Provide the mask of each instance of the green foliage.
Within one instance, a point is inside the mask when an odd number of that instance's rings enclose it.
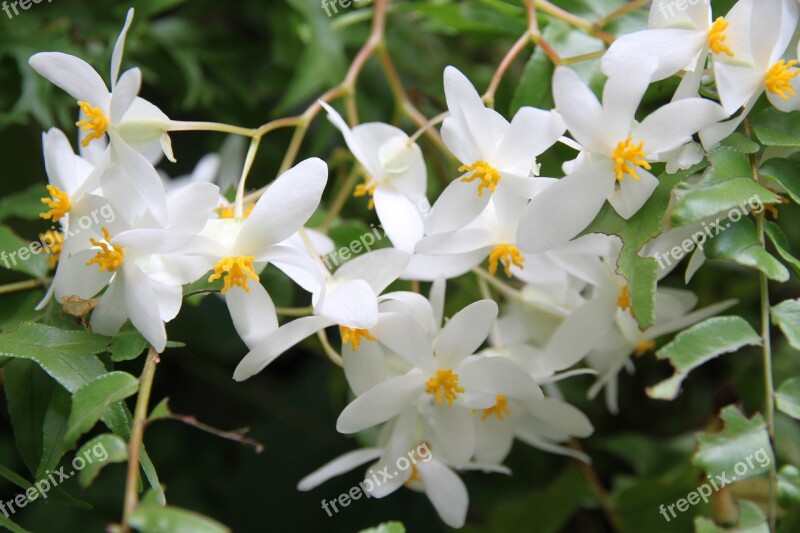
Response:
[[[775,396],[776,404],[777,408],[793,418],[800,420],[800,378],[793,378],[784,382],[777,390]]]
[[[775,324],[779,326],[786,338],[794,349],[800,350],[800,301],[796,300],[787,300],[777,305],[772,308],[772,319]]]

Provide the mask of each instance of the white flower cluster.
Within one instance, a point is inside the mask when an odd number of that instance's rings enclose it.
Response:
[[[80,109],[80,156],[74,153],[66,136],[55,128],[44,135],[45,161],[50,182],[45,217],[60,224],[69,236],[69,221],[108,204],[116,215],[109,225],[93,227],[63,242],[54,281],[45,301],[100,297],[89,323],[95,332],[113,336],[127,320],[160,352],[168,343],[164,325],[180,312],[184,286],[205,277],[225,282],[222,291],[234,324],[250,351],[235,370],[236,381],[251,377],[304,338],[331,326],[340,327],[345,376],[356,398],[340,414],[336,429],[349,434],[379,426],[374,446],[334,460],[299,484],[305,491],[338,474],[366,463],[378,470],[425,442],[434,456],[373,490],[378,498],[404,485],[425,491],[445,523],[456,528],[464,524],[468,494],[455,470],[509,471],[502,465],[515,438],[543,450],[588,459],[563,443],[592,433],[590,420],[561,399],[553,382],[578,374],[597,374],[590,396],[605,388],[608,407],[615,412],[617,375],[637,355],[653,350],[656,337],[683,329],[731,305],[728,301],[693,312],[698,299],[688,290],[658,289],[655,325],[642,332],[634,319],[627,281],[615,271],[622,245],[618,237],[583,233],[607,201],[624,220],[638,212],[659,184],[650,163],[686,168],[706,155],[691,139],[697,133],[707,149],[735,130],[763,92],[781,110],[798,109],[796,59],[783,59],[798,20],[795,0],[758,0],[741,0],[725,18],[712,19],[709,3],[694,3],[671,17],[654,1],[650,29],[618,38],[601,61],[607,79],[601,102],[572,69],[558,66],[552,82],[557,111],[522,107],[510,121],[486,106],[468,79],[452,66],[444,70],[444,89],[449,113],[440,130],[443,141],[460,163],[459,173],[428,210],[426,167],[421,149],[403,130],[379,122],[350,127],[329,105],[322,103],[368,177],[354,195],[368,197],[393,247],[363,254],[330,273],[319,258],[334,248],[329,237],[304,227],[319,206],[329,176],[326,164],[317,158],[305,160],[277,178],[255,202],[247,202],[243,176],[233,205],[219,194],[219,159],[204,159],[194,176],[166,186],[154,165],[164,156],[174,161],[168,132],[182,129],[153,105],[138,97],[142,77],[138,68],[118,73],[132,9],[112,54],[110,91],[95,70],[79,58],[59,53],[39,53],[29,60],[34,69],[74,97]],[[492,299],[479,300],[444,321],[445,281],[473,270],[488,259],[488,275],[515,278],[519,287],[500,309]],[[279,325],[275,307],[259,276],[270,262],[310,295],[314,314]],[[682,72],[684,78],[673,100],[639,122],[634,118],[648,84]],[[578,152],[565,166],[563,179],[540,177],[536,158],[559,141]],[[433,282],[428,299],[416,292],[383,292],[397,279]],[[713,73],[721,105],[697,95],[705,73]]]

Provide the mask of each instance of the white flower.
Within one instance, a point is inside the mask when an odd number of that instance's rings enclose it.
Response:
[[[350,129],[340,115],[330,106],[324,102],[319,103],[328,111],[328,118],[343,134],[348,147],[367,172],[366,182],[356,187],[355,196],[371,196],[369,207],[374,207],[383,229],[395,247],[410,253],[423,234],[422,207],[428,205],[426,197],[427,174],[421,151],[418,145],[410,140],[407,134],[394,126],[382,123],[372,123],[362,124]]]
[[[653,63],[646,63],[624,75],[615,75],[607,80],[603,94],[603,106],[573,70],[560,66],[554,74],[553,91],[558,108],[573,136],[583,148],[581,166],[533,198],[522,217],[518,244],[524,252],[540,252],[568,241],[589,225],[607,199],[621,217],[628,219],[640,209],[658,185],[658,179],[649,172],[650,162],[663,161],[662,155],[682,146],[700,129],[728,117],[722,107],[708,100],[689,98],[667,104],[637,123],[634,114],[649,83],[650,74],[655,67]]]
[[[114,47],[111,62],[111,92],[100,76],[88,63],[77,57],[58,52],[45,52],[36,54],[30,58],[29,63],[40,74],[75,98],[81,110],[81,119],[77,124],[84,133],[81,145],[88,146],[93,140],[102,140],[107,132],[116,131],[120,137],[111,137],[111,143],[124,141],[139,151],[149,153],[159,140],[161,148],[170,160],[174,161],[170,140],[166,132],[170,122],[168,117],[152,104],[138,97],[141,83],[141,71],[136,67],[119,75],[126,35],[133,18],[134,10],[129,9],[124,27]]]
[[[288,349],[309,336],[323,329],[338,324],[345,341],[352,343],[354,350],[358,348],[364,338],[374,340],[369,331],[378,321],[378,297],[403,271],[408,261],[408,254],[396,249],[382,249],[365,254],[342,265],[332,277],[328,276],[317,299],[313,316],[299,318],[276,329],[256,343],[250,345],[251,350],[239,364],[234,373],[234,380],[242,381],[258,373]]]
[[[496,191],[505,191],[528,198],[532,197],[548,182],[531,176],[535,166],[535,158],[555,143],[566,129],[558,113],[527,107],[520,108],[510,123],[494,110],[485,107],[478,93],[466,77],[454,67],[448,66],[444,73],[444,88],[450,115],[443,123],[441,132],[443,140],[449,149],[464,164],[458,169],[464,176],[451,182],[433,206],[430,216],[426,220],[426,231],[430,234],[452,231],[462,228],[476,218],[485,208]]]
[[[796,93],[800,85],[800,69],[796,68],[797,59],[789,60],[782,59],[797,27],[798,15],[798,4],[793,0],[740,0],[725,17],[729,25],[725,31],[728,53],[714,55],[714,70],[721,103],[730,115],[744,106],[744,111],[735,119],[703,130],[700,135],[705,147],[710,148],[732,133],[744,119],[764,91],[772,105],[783,111],[791,111],[800,107],[800,96]]]

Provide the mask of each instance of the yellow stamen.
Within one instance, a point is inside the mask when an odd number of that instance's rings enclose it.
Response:
[[[769,214],[773,219],[779,219],[779,213],[776,205],[789,203],[789,199],[782,197],[778,197],[777,202],[764,204],[764,207]]]
[[[234,219],[235,209],[233,205],[222,205],[224,206],[217,207],[215,211],[220,219]],[[244,219],[248,218],[252,211],[255,205],[251,204],[245,211],[243,215]]]
[[[496,395],[496,404],[490,408],[484,409],[481,418],[482,422],[486,420],[491,416],[494,415],[501,421],[510,414],[509,408],[507,406],[507,398],[501,394]]]
[[[724,32],[728,28],[729,24],[723,17],[718,17],[712,25],[708,33],[708,42],[710,50],[715,54],[725,54],[731,57],[734,56],[733,52],[723,43],[727,38]]]
[[[458,398],[458,393],[463,393],[464,389],[458,386],[458,375],[451,370],[437,370],[436,375],[430,378],[426,381],[426,393],[434,395],[437,403],[441,405],[443,402],[443,398],[447,401],[448,406],[452,406],[454,400]]]
[[[99,241],[90,237],[90,242],[95,246],[102,248],[97,253],[95,257],[89,260],[85,265],[89,266],[96,263],[101,271],[105,271],[112,272],[116,270],[123,264],[124,258],[124,251],[122,247],[118,246],[110,245],[111,237],[106,227],[101,227],[105,242]]]
[[[636,346],[635,353],[635,357],[641,357],[650,351],[654,350],[656,346],[652,340],[647,340],[649,341],[644,341],[640,343]]]
[[[78,104],[87,119],[76,122],[76,124],[82,131],[91,131],[91,133],[85,137],[81,143],[83,147],[87,147],[91,141],[102,138],[108,127],[108,121],[102,110],[84,101],[79,101]]]
[[[253,266],[255,256],[238,256],[236,257],[227,257],[219,261],[214,267],[215,273],[208,278],[209,283],[221,278],[224,276],[224,286],[220,293],[225,294],[231,287],[236,286],[241,287],[246,293],[250,291],[247,281],[249,278],[257,282],[261,279],[255,272]]]
[[[520,268],[524,268],[524,258],[516,246],[505,244],[500,244],[495,247],[490,254],[489,259],[489,274],[495,275],[499,263],[503,263],[505,273],[507,277],[511,277],[511,268],[512,264]]]
[[[374,210],[374,200],[372,197],[378,184],[376,183],[369,184],[369,179],[366,179],[364,183],[357,185],[352,196],[357,198],[362,197],[369,195],[370,199],[368,203],[368,210]]]
[[[54,269],[58,263],[64,242],[64,235],[59,231],[54,231],[50,230],[40,235],[40,241],[42,244],[42,249],[48,254],[48,258],[50,269]]]
[[[494,193],[497,185],[501,178],[500,173],[495,168],[485,161],[479,160],[470,165],[463,165],[457,169],[461,172],[470,172],[471,174],[460,179],[463,182],[471,182],[476,180],[480,180],[478,188],[478,196],[482,196],[484,189],[489,188],[491,193]]]
[[[787,62],[784,60],[780,60],[771,67],[768,71],[765,78],[765,87],[771,93],[779,95],[782,99],[787,100],[791,97],[797,94],[792,86],[791,80],[800,73],[800,69],[791,69],[798,64],[798,60],[792,60]]]
[[[40,217],[44,219],[50,219],[54,223],[59,221],[63,216],[67,214],[71,207],[71,203],[67,194],[54,185],[47,185],[47,190],[51,197],[52,198],[42,198],[41,202],[51,209],[40,214]]]
[[[361,342],[364,338],[371,341],[376,341],[377,339],[371,335],[367,329],[361,329],[346,327],[340,325],[340,331],[342,338],[342,345],[346,345],[349,341],[352,345],[352,350],[356,352]]]
[[[644,159],[645,153],[643,149],[644,141],[640,141],[638,145],[634,143],[632,137],[629,136],[626,140],[618,143],[611,156],[614,163],[614,170],[616,175],[617,181],[621,182],[625,174],[629,175],[635,180],[640,180],[636,173],[634,166],[638,166],[647,170],[651,169],[650,164]]]
[[[629,290],[627,285],[624,285],[621,290],[617,300],[619,308],[624,311],[631,308],[631,302]]]
[[[414,464],[411,464],[411,475],[405,483],[405,487],[410,487],[415,482],[422,483],[418,470]]]

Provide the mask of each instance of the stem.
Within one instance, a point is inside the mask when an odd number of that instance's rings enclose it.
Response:
[[[167,131],[213,131],[229,133],[249,137],[254,137],[258,136],[258,129],[253,129],[240,127],[227,124],[211,122],[171,121]]]
[[[45,278],[43,279],[37,279],[18,282],[0,286],[0,295],[31,289],[44,285],[52,278]]]
[[[634,0],[597,21],[595,25],[596,28],[602,28],[612,21],[632,11],[633,11],[646,4],[650,0]]]
[[[127,478],[124,499],[124,506],[122,526],[122,531],[126,533],[131,531],[129,524],[130,517],[138,504],[139,468],[139,462],[151,391],[156,368],[159,361],[159,356],[156,350],[151,346],[148,352],[144,368],[140,378],[140,385],[131,430],[128,449],[128,465]]]
[[[514,44],[505,55],[495,72],[491,80],[488,88],[483,97],[484,103],[489,107],[494,108],[494,97],[501,81],[510,65],[516,58],[527,46],[531,40],[531,33],[525,32]]]
[[[576,461],[580,470],[582,475],[589,484],[597,500],[615,532],[622,532],[622,525],[616,510],[599,476],[592,466],[581,461]],[[580,443],[577,439],[573,438],[569,440],[569,447],[578,452],[585,453]]]
[[[246,157],[241,177],[240,178],[234,205],[234,216],[237,220],[243,218],[244,212],[244,203],[246,184],[246,179],[249,174],[258,151],[261,138],[260,136],[255,136],[252,140],[249,148]]]
[[[322,330],[318,331],[317,335],[322,345],[326,355],[333,363],[340,367],[343,367],[343,361],[342,357],[331,345],[326,332],[323,328]]]
[[[357,183],[359,178],[359,166],[357,163],[348,175],[334,199],[326,216],[322,224],[318,229],[323,233],[327,233],[329,228],[343,208]]]

